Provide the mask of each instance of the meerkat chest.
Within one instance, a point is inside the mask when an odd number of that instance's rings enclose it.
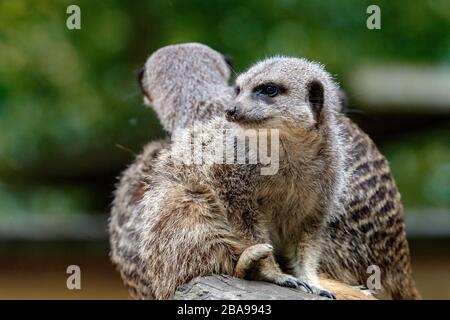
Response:
[[[318,170],[307,163],[305,165],[291,166],[287,164],[280,165],[280,169],[276,175],[265,178],[260,185],[258,197],[259,211],[266,222],[266,227],[274,244],[278,243],[280,247],[287,246],[291,243],[296,243],[300,237],[305,224],[312,215],[323,214],[320,212],[321,202],[321,185],[317,175]]]
[[[280,172],[279,176],[270,178],[268,182],[263,185],[260,191],[258,203],[260,204],[260,210],[269,218],[273,224],[280,224],[286,221],[292,225],[300,223],[303,218],[311,213],[315,208],[319,193],[315,191],[308,178],[291,173],[286,173]]]

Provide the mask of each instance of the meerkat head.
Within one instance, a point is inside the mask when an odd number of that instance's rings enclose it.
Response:
[[[211,102],[227,90],[231,97],[231,90],[228,84],[231,73],[231,66],[229,58],[212,49],[205,45],[194,43],[165,46],[153,53],[142,68],[138,72],[138,81],[144,96],[144,102],[155,110],[164,128],[170,132],[177,128],[183,128],[202,118],[210,117],[215,114],[223,114],[223,105],[221,110],[214,110],[220,106],[211,105]]]
[[[321,65],[300,58],[282,57],[275,57],[261,61],[239,76],[236,81],[234,101],[226,111],[226,118],[230,121],[236,122],[245,128],[261,126],[280,129],[301,127],[302,128],[311,128],[320,124],[326,113],[332,112],[340,108],[337,95],[338,89],[329,73]]]

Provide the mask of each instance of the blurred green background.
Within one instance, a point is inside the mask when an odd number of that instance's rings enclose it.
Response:
[[[116,178],[146,142],[164,134],[152,111],[144,107],[135,78],[135,71],[153,51],[162,46],[182,42],[201,42],[234,57],[236,73],[241,72],[258,59],[275,54],[302,56],[323,63],[347,91],[349,102],[349,115],[371,135],[390,162],[405,204],[413,251],[415,239],[421,243],[416,246],[426,252],[435,244],[422,245],[427,241],[439,239],[442,247],[437,255],[448,259],[450,228],[450,101],[431,93],[430,102],[415,103],[414,111],[385,99],[382,89],[378,105],[366,100],[358,70],[369,67],[366,75],[379,66],[398,66],[407,73],[418,68],[431,68],[434,72],[447,71],[450,65],[450,2],[445,0],[415,1],[357,1],[229,0],[207,1],[193,0],[105,1],[52,1],[0,0],[0,239],[0,260],[9,261],[19,253],[28,259],[37,242],[51,248],[54,243],[79,241],[79,255],[84,256],[85,243],[99,243],[100,252],[106,253],[106,220]],[[66,7],[76,3],[81,9],[81,30],[67,30]],[[367,8],[372,3],[381,7],[381,31],[366,28]],[[450,276],[446,273],[443,292],[438,293],[430,286],[428,297],[450,297]],[[417,249],[417,269],[425,259]],[[396,75],[386,72],[386,79],[395,79]],[[443,77],[438,85],[450,87]],[[57,258],[65,247],[52,253]],[[431,284],[423,279],[422,289]],[[90,297],[105,297],[94,293]],[[122,291],[117,297],[126,297]]]

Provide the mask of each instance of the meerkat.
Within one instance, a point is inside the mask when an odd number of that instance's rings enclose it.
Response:
[[[138,230],[143,218],[140,201],[146,191],[146,185],[154,186],[150,179],[155,163],[155,159],[161,150],[167,147],[167,141],[149,144],[137,159],[135,163],[126,170],[122,177],[115,195],[110,223],[111,245],[111,258],[118,268],[132,296],[136,298],[167,297],[171,294],[156,293],[152,289],[155,285],[154,277],[139,254],[136,245],[141,234]],[[269,245],[259,244],[245,248],[248,244],[243,245],[240,238],[237,247],[237,254],[244,249],[244,254],[240,255],[232,274],[243,277],[260,259],[265,259],[272,249]],[[367,295],[356,289],[338,282],[322,278],[321,283],[328,289],[336,292],[339,298],[356,299],[370,299]],[[207,60],[222,63],[218,54],[205,46],[197,45],[172,46],[169,50],[176,51],[180,55],[180,48],[189,47],[187,51],[181,50],[191,56],[194,51],[201,55],[206,53],[218,57],[217,59]],[[238,255],[234,254],[230,256],[223,256],[218,261],[214,259],[217,269],[220,264],[227,266],[229,272],[233,269],[232,265]],[[194,263],[191,278],[206,270],[207,274],[217,271],[202,265],[196,271]],[[157,286],[164,287],[167,292],[173,292],[175,287],[184,281],[179,281],[168,287],[162,282],[156,280]],[[284,280],[286,285],[297,286],[299,281],[288,276]],[[173,258],[169,257],[165,263],[172,267]],[[154,64],[148,64],[153,71],[158,71]],[[173,280],[173,275],[169,275],[165,281]],[[235,236],[231,236],[228,241],[232,242]],[[188,278],[180,276],[185,282]],[[227,74],[220,72],[220,77]],[[216,96],[211,101],[217,101]],[[193,255],[198,257],[198,252]],[[223,90],[229,93],[231,90]],[[194,107],[200,104],[194,103]],[[208,107],[208,103],[202,104]],[[222,105],[222,111],[226,105]],[[147,99],[151,96],[147,94]],[[212,235],[216,232],[212,230]],[[162,241],[162,246],[166,242]],[[169,122],[165,123],[170,126]]]
[[[146,65],[146,71],[143,67],[137,72],[138,82],[144,94],[144,103],[152,106],[159,118],[165,130],[169,133],[173,132],[177,127],[185,127],[191,125],[197,120],[208,119],[214,116],[221,115],[226,101],[230,99],[233,89],[228,86],[228,82],[231,72],[228,59],[205,45],[192,43],[180,45],[168,46],[160,49],[153,54]],[[111,250],[110,256],[120,273],[131,295],[136,298],[151,297],[149,293],[149,286],[144,273],[145,266],[139,257],[137,249],[136,228],[141,222],[142,217],[138,209],[138,205],[147,189],[155,160],[161,151],[169,147],[170,138],[164,138],[147,144],[137,158],[122,174],[116,188],[112,205],[109,226]],[[152,90],[148,90],[148,86],[152,86]],[[182,105],[187,108],[177,108]]]
[[[276,57],[259,62],[237,78],[233,105],[225,111],[227,119],[237,123],[244,128],[271,128],[279,131],[280,155],[279,170],[276,174],[261,178],[256,187],[255,195],[258,203],[256,220],[262,221],[263,229],[266,233],[266,241],[272,244],[275,259],[283,271],[318,287],[319,283],[318,271],[322,247],[322,231],[330,215],[340,207],[339,196],[342,192],[346,180],[344,168],[345,148],[341,140],[340,128],[336,123],[336,116],[339,112],[338,88],[327,72],[320,65],[298,58]]]
[[[322,251],[318,260],[319,270],[328,277],[350,284],[365,284],[368,276],[367,267],[376,265],[381,271],[381,285],[393,299],[420,299],[412,274],[408,244],[406,238],[403,209],[399,193],[392,177],[388,163],[378,150],[372,140],[341,112],[334,112],[333,121],[328,124],[335,129],[338,144],[331,148],[336,151],[341,148],[344,164],[336,170],[341,171],[342,187],[338,190],[337,203],[330,212],[320,237]],[[258,64],[236,80],[238,94],[242,91],[240,83],[253,82],[253,77],[265,79],[265,83],[279,88],[276,96],[280,95],[279,102],[265,99],[258,103],[254,102],[258,87],[255,81],[253,91],[246,100],[246,104],[252,106],[248,109],[258,120],[264,109],[279,103],[284,104],[283,115],[291,116],[288,107],[297,102],[289,97],[289,91],[283,88],[283,83],[291,83],[293,75],[299,70],[294,66],[278,62],[280,70],[276,66],[276,58]],[[342,111],[342,92],[333,82],[327,72],[304,60],[298,65],[303,65],[300,71],[302,77],[293,81],[301,81],[307,79],[314,79],[326,84],[323,99],[337,111]],[[276,84],[274,79],[278,79],[282,85]],[[237,115],[241,108],[237,107]]]

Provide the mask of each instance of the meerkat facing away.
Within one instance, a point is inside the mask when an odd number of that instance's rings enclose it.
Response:
[[[230,99],[232,91],[228,84],[231,72],[228,61],[219,53],[204,45],[192,43],[164,47],[153,54],[146,67],[152,69],[145,72],[148,76],[144,77],[144,68],[140,69],[137,75],[139,84],[144,94],[144,102],[151,105],[158,115],[165,130],[170,133],[177,127],[185,127],[193,124],[197,120],[208,119],[216,115],[223,114],[223,104]],[[167,138],[148,143],[138,157],[122,174],[116,188],[110,216],[109,227],[111,250],[110,254],[132,296],[137,297],[151,297],[148,293],[150,287],[144,274],[145,266],[140,259],[137,251],[136,228],[141,222],[142,217],[138,209],[138,205],[147,190],[155,161],[160,152],[168,147],[171,140]],[[177,107],[181,105],[190,107],[183,109]],[[152,90],[148,90],[148,86],[152,86]]]
[[[150,274],[146,265],[137,252],[136,244],[141,236],[146,237],[145,233],[141,234],[137,229],[142,222],[143,216],[140,206],[140,201],[147,188],[154,185],[150,178],[155,164],[154,160],[156,156],[165,145],[158,143],[148,145],[144,152],[130,168],[124,173],[117,189],[110,222],[111,244],[112,250],[111,257],[121,272],[123,278],[133,296],[139,298],[155,297],[154,286],[159,286],[169,291],[174,290],[175,286],[184,282],[180,280],[173,285],[173,278],[181,275],[170,275],[163,281],[153,281],[158,274]],[[235,271],[237,275],[245,273],[245,268],[253,268],[252,264],[257,263],[257,256],[264,258],[271,249],[264,245],[257,245],[244,250],[248,254],[240,257]],[[369,298],[358,290],[330,280],[322,279],[323,287],[338,292],[338,298]],[[230,259],[235,263],[236,255],[222,257],[219,261],[215,260],[217,269],[220,264],[228,266],[230,273],[232,268]],[[196,276],[203,272],[210,273],[217,271],[206,266],[199,261],[201,265],[197,270],[190,270],[190,277]],[[205,46],[188,46],[190,51],[188,55],[192,57],[196,50],[205,51]],[[177,51],[179,56],[183,56],[179,49],[184,46],[174,46],[169,49]],[[169,257],[164,263],[170,267],[174,257]],[[147,64],[153,71],[158,72],[158,66]],[[208,48],[210,54],[218,56],[215,52]],[[156,86],[151,89],[158,91],[160,87]],[[182,74],[181,80],[185,80],[186,74]],[[244,249],[240,243],[238,252]],[[151,96],[155,93],[151,91],[147,96]],[[214,96],[213,101],[217,101],[218,96]],[[158,297],[168,297],[159,293]],[[199,105],[194,101],[193,106]],[[216,69],[214,65],[208,67]],[[167,286],[164,281],[172,285]],[[162,246],[166,242],[161,241]],[[172,63],[167,64],[173,67]],[[209,107],[206,102],[205,107]],[[179,244],[183,246],[184,242]],[[240,191],[244,191],[243,187]]]

